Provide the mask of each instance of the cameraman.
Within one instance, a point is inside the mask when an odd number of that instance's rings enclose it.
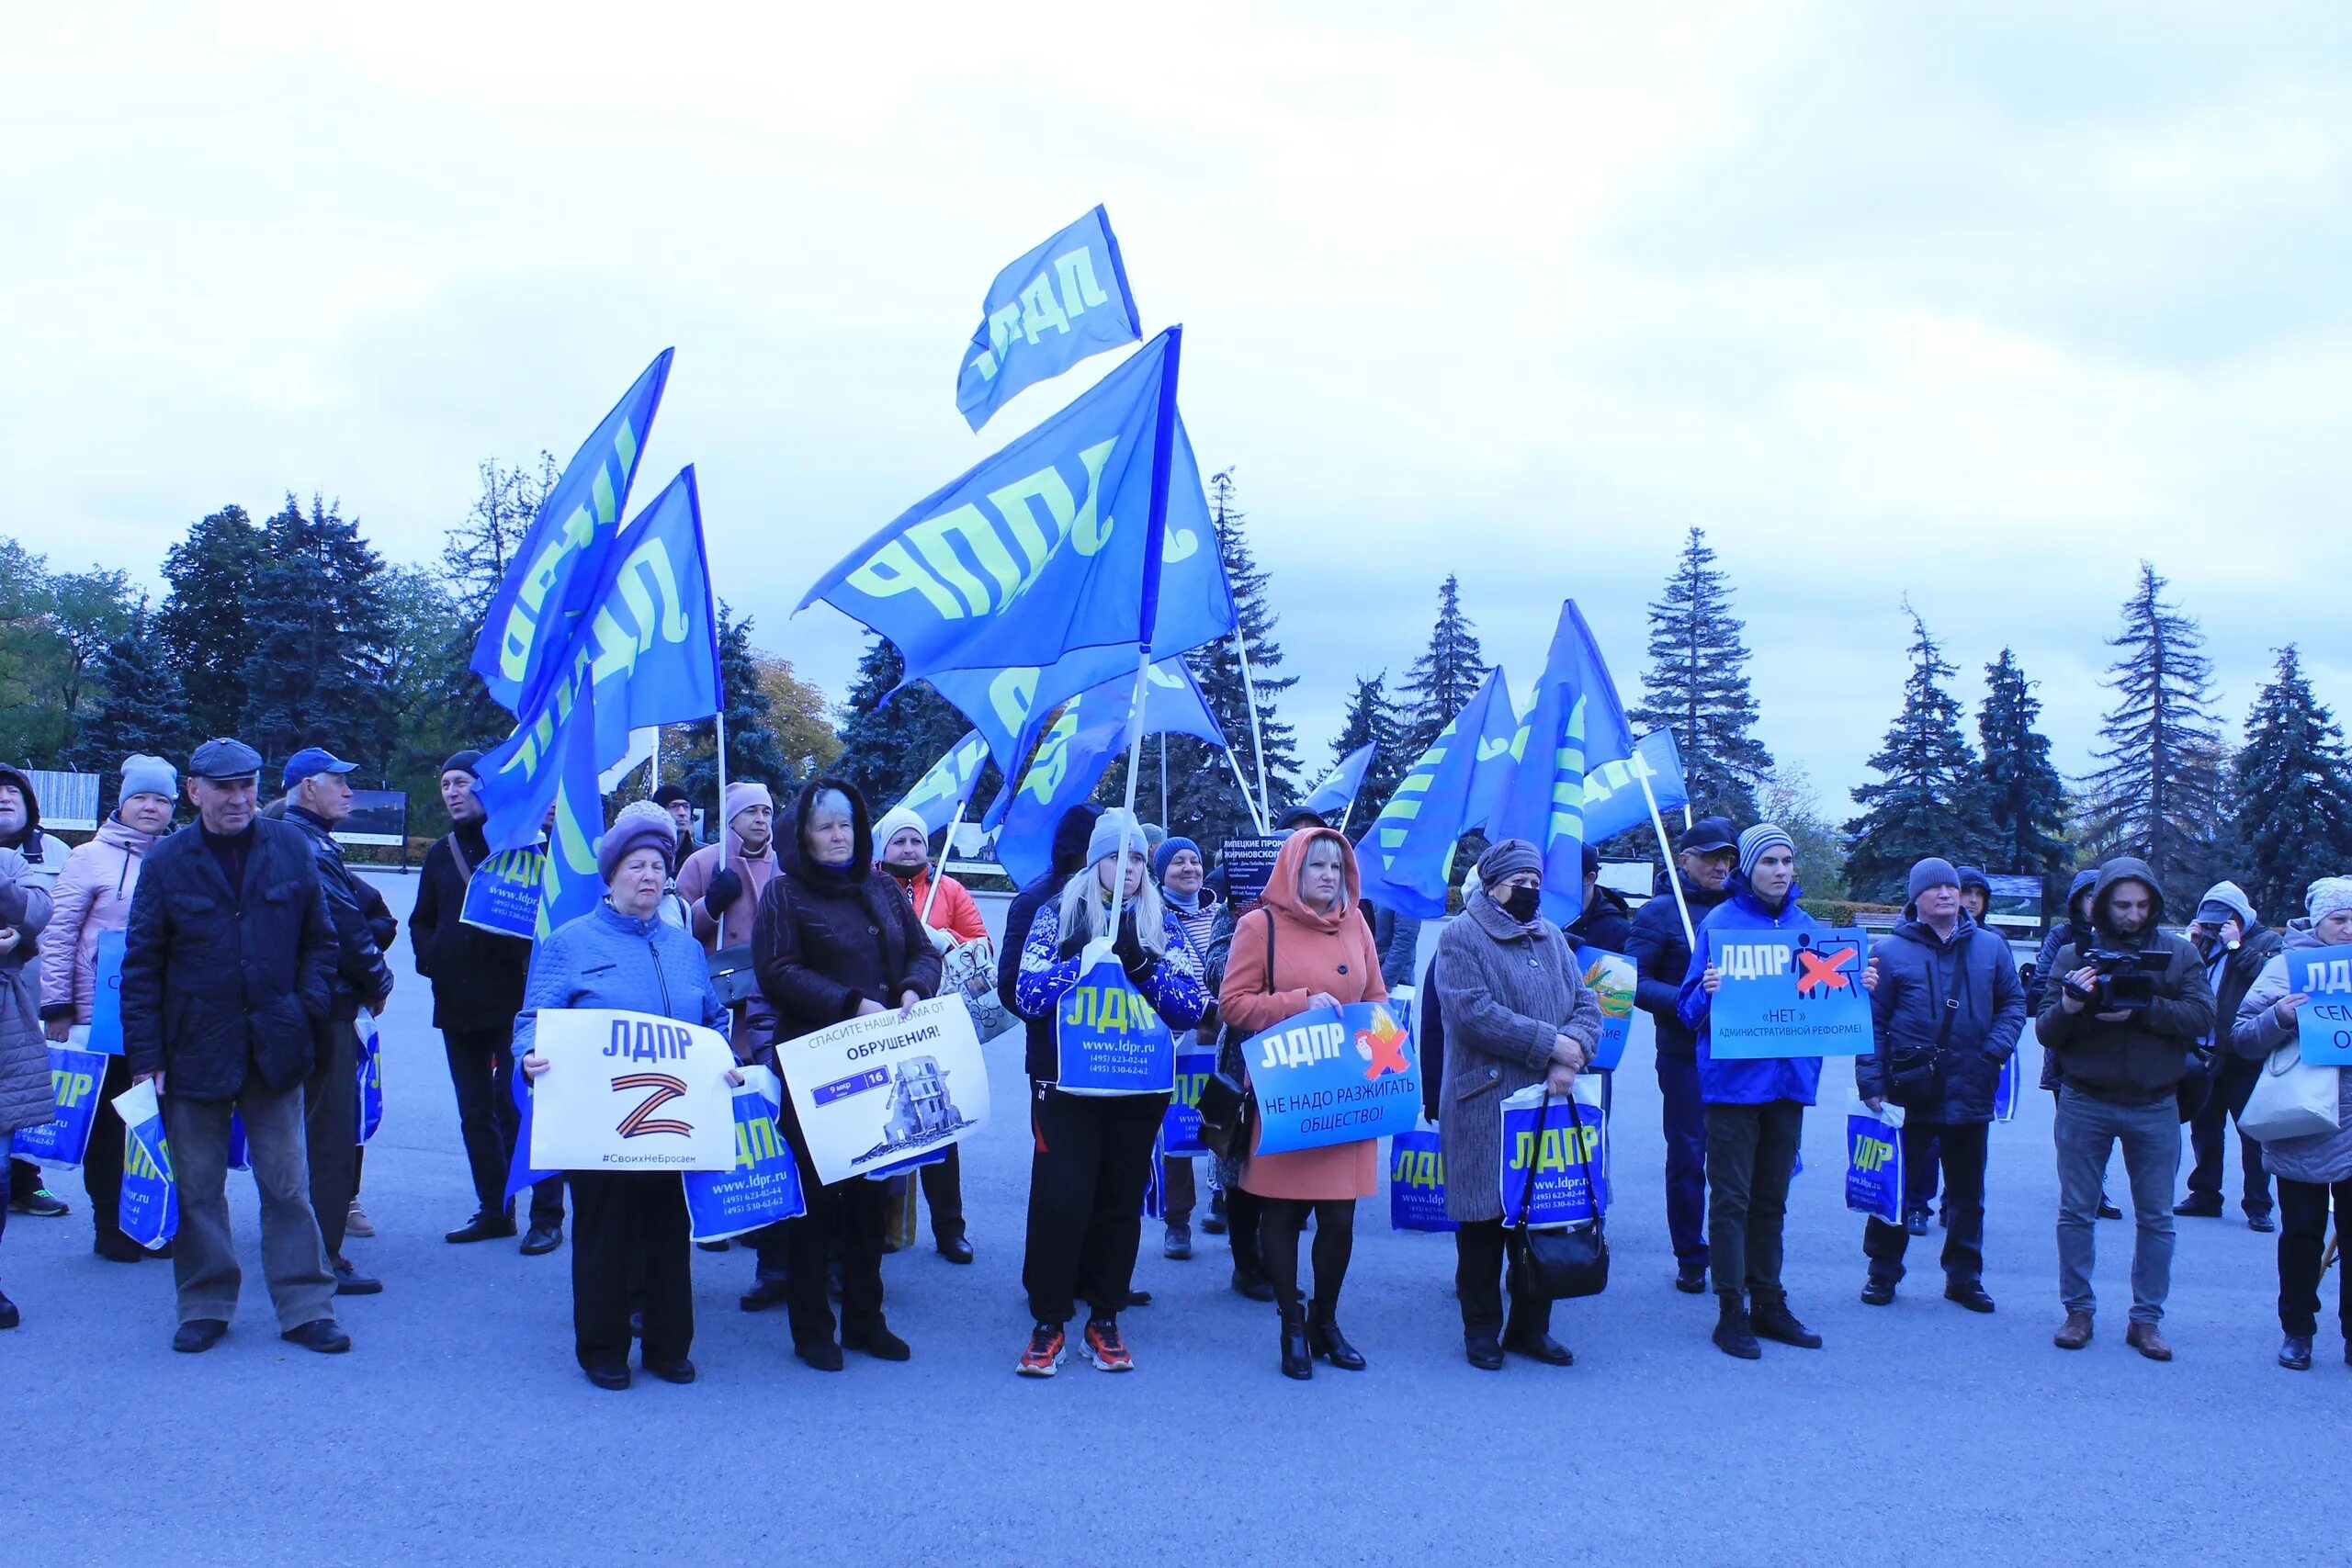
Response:
[[[2084,1348],[2093,1334],[2094,1227],[2102,1174],[2115,1143],[2121,1144],[2138,1226],[2132,1276],[2133,1299],[2126,1341],[2151,1360],[2170,1360],[2173,1353],[2158,1330],[2168,1289],[2174,1238],[2171,1202],[2181,1154],[2176,1088],[2190,1069],[2192,1054],[2213,1029],[2213,999],[2199,957],[2186,940],[2159,931],[2164,898],[2147,864],[2120,856],[2102,867],[2089,902],[2094,951],[2070,942],[2057,954],[2035,1027],[2053,1055],[2060,1081],[2054,1132],[2061,1197],[2057,1233],[2061,1284],[2067,1317],[2052,1342],[2065,1350]],[[2130,954],[2163,954],[2161,973],[2132,971]],[[2135,1007],[2128,990],[2143,984],[2154,995]]]

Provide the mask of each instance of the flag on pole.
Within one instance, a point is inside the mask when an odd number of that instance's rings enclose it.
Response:
[[[664,349],[652,362],[570,461],[518,546],[505,578],[490,600],[470,662],[493,701],[518,716],[537,710],[569,672],[569,652],[580,617],[593,603],[664,386],[674,349]]]
[[[1601,749],[1611,742],[1588,736],[1588,768],[1585,783],[1584,829],[1587,841],[1598,843],[1635,828],[1649,826],[1649,803],[1643,794],[1642,780],[1646,777],[1660,812],[1691,804],[1672,729],[1662,728],[1638,739],[1629,754],[1604,758]]]
[[[957,384],[957,406],[976,433],[1003,404],[1027,387],[1062,373],[1086,357],[1141,338],[1139,321],[1117,243],[1102,207],[1098,207],[1003,269],[993,281],[984,300],[982,320],[967,348]]]
[[[718,648],[694,471],[690,466],[618,536],[564,661],[569,676],[478,769],[491,848],[503,850],[536,844],[550,805],[555,808],[542,886],[540,935],[594,908],[600,893],[594,853],[605,829],[599,773],[627,752],[634,728],[710,717],[719,709]]]
[[[1359,860],[1363,898],[1424,919],[1444,914],[1450,858],[1457,839],[1487,818],[1502,784],[1518,723],[1501,669],[1497,668],[1410,769],[1364,837]]]
[[[1510,770],[1487,824],[1489,840],[1521,839],[1535,844],[1544,861],[1543,914],[1563,927],[1576,919],[1583,901],[1581,848],[1587,838],[1583,813],[1588,755],[1596,739],[1614,756],[1632,753],[1633,737],[1604,661],[1574,600],[1564,601],[1546,663],[1512,748]]]
[[[997,830],[996,858],[1018,882],[1026,885],[1050,869],[1050,842],[1056,826],[1066,810],[1090,797],[1114,756],[1143,734],[1170,733],[1191,735],[1222,748],[1226,740],[1188,668],[1180,659],[1151,665],[1139,719],[1134,713],[1135,675],[1125,672],[1088,690],[1062,706],[1046,730],[1016,789],[1002,791],[982,821]]]
[[[1312,790],[1302,803],[1304,808],[1314,812],[1335,823],[1350,810],[1377,749],[1374,744],[1367,743],[1345,758]]]
[[[899,802],[899,808],[913,812],[923,820],[927,837],[945,828],[968,803],[989,753],[988,742],[978,731],[967,732],[919,779],[905,798]]]

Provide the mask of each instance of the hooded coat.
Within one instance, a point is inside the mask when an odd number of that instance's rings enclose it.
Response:
[[[2281,951],[2270,957],[2242,1000],[2228,1032],[2229,1045],[2235,1055],[2267,1061],[2272,1054],[2297,1042],[2299,1027],[2279,1021],[2275,1005],[2290,993],[2287,953],[2324,947],[2306,919],[2291,921],[2281,941]],[[2331,1184],[2352,1178],[2352,1070],[2338,1067],[2337,1074],[2337,1127],[2334,1131],[2264,1143],[2262,1163],[2270,1173],[2286,1179],[2315,1184]]]
[[[142,832],[109,817],[92,840],[70,852],[52,894],[54,907],[42,948],[40,1010],[44,1020],[62,1019],[75,1024],[89,1024],[94,1005],[97,944],[103,932],[126,930],[143,857],[163,835]]]
[[[1039,1016],[1024,1011],[1019,1001],[1018,988],[1023,952],[1039,910],[1060,894],[1069,876],[1084,866],[1087,845],[1102,807],[1088,801],[1069,808],[1056,825],[1051,844],[1051,861],[1047,873],[1020,890],[1008,908],[1002,942],[999,950],[999,998],[1007,1010],[1025,1022],[1025,1060],[1030,1076],[1049,1081],[1057,1071],[1054,1024],[1050,1008]]]
[[[69,847],[61,840],[41,830],[39,801],[28,774],[13,765],[0,763],[0,784],[13,784],[20,790],[25,805],[28,824],[15,835],[0,840],[0,848],[16,849],[26,862],[23,876],[52,893],[69,855]]]
[[[1925,1122],[1951,1124],[1989,1122],[1993,1118],[1995,1093],[2001,1066],[2014,1052],[2026,1017],[2023,991],[2007,942],[1962,911],[1949,942],[1922,919],[1904,919],[1871,953],[1881,976],[1871,997],[1875,1050],[1855,1059],[1856,1090],[1866,1099],[1886,1098],[1894,1061],[1937,1055],[1933,1097],[1905,1108]]]
[[[14,930],[17,939],[0,958],[0,1138],[21,1128],[40,1126],[57,1115],[47,1044],[40,1027],[38,976],[41,936],[51,917],[51,898],[42,880],[31,874],[20,851],[0,848],[0,926]]]
[[[2171,1099],[2192,1067],[2195,1048],[2213,1033],[2214,1008],[2202,961],[2189,942],[2160,930],[2165,912],[2162,890],[2144,861],[2120,856],[2101,868],[2089,902],[2094,940],[2106,949],[2165,953],[2169,962],[2155,981],[2155,1000],[2117,1022],[2099,1020],[2089,1009],[2067,1011],[2063,976],[2084,964],[2084,951],[2071,942],[2055,954],[2036,1025],[2038,1036],[2052,1052],[2061,1082],[2096,1099],[2138,1107]],[[2115,931],[2108,913],[2117,886],[2127,881],[2137,881],[2150,889],[2152,910],[2146,931],[2129,939]]]
[[[2208,982],[2214,994],[2215,1039],[2230,1055],[2242,1055],[2235,1047],[2233,1024],[2241,1003],[2269,960],[2283,949],[2280,935],[2260,923],[2245,894],[2233,882],[2224,880],[2208,890],[2199,903],[2217,901],[2226,904],[2238,915],[2243,932],[2236,946],[2221,954],[2204,952]]]
[[[1371,930],[1360,914],[1360,877],[1352,846],[1337,830],[1307,827],[1293,832],[1281,845],[1260,905],[1236,923],[1218,994],[1219,1015],[1240,1037],[1254,1035],[1307,1010],[1310,994],[1326,992],[1342,1004],[1386,1000],[1387,993]],[[1376,1138],[1285,1153],[1250,1155],[1240,1172],[1243,1190],[1261,1197],[1315,1201],[1363,1198],[1376,1190],[1379,1177]],[[1342,880],[1340,901],[1329,913],[1313,909],[1302,900],[1298,886],[1310,847],[1324,840],[1340,846]]]
[[[1588,946],[1628,957],[1633,926],[1633,908],[1625,897],[1614,889],[1596,884],[1593,898],[1563,932],[1572,946]]]
[[[1793,881],[1778,911],[1768,908],[1752,888],[1745,874],[1736,873],[1728,885],[1729,896],[1709,914],[1698,931],[1700,940],[1678,998],[1678,1015],[1692,1032],[1702,1101],[1707,1104],[1755,1104],[1788,1100],[1809,1106],[1815,1103],[1822,1062],[1819,1057],[1715,1060],[1711,1050],[1711,996],[1702,980],[1708,964],[1709,933],[1747,930],[1818,931],[1825,928],[1799,906],[1804,891]]]

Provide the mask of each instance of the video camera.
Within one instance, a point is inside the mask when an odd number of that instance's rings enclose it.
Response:
[[[2093,1012],[2135,1011],[2145,1009],[2155,999],[2158,979],[2170,965],[2171,955],[2163,949],[2139,950],[2092,950],[2081,955],[2081,964],[2097,971],[2098,978],[2088,991],[2067,983],[2066,989],[2084,1001]]]

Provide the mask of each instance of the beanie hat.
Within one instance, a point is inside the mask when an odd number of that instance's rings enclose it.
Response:
[[[1064,876],[1090,863],[1082,858],[1094,824],[1103,809],[1094,802],[1082,802],[1069,808],[1058,820],[1051,840],[1053,870]]]
[[[1130,841],[1136,852],[1141,852],[1145,847],[1140,829],[1133,816],[1123,808],[1105,809],[1095,820],[1086,851],[1086,863],[1091,865],[1119,853],[1123,838]]]
[[[443,775],[455,770],[479,776],[479,765],[483,753],[478,750],[468,749],[455,752],[442,764],[440,772]]]
[[[652,793],[651,799],[653,803],[665,807],[671,804],[690,801],[690,795],[681,784],[674,783],[666,783],[658,786]]]
[[[724,816],[727,823],[731,824],[735,817],[745,808],[754,806],[765,806],[774,808],[773,797],[765,784],[748,780],[729,782],[724,798]]]
[[[1205,863],[1206,859],[1194,840],[1183,836],[1170,836],[1165,839],[1152,856],[1151,870],[1155,882],[1163,882],[1169,867],[1177,852],[1189,849]]]
[[[148,793],[175,800],[178,795],[176,773],[172,764],[158,756],[134,753],[125,759],[121,767],[122,780],[120,796],[125,799],[136,794]]]
[[[1741,833],[1738,840],[1738,871],[1744,876],[1750,876],[1762,853],[1774,847],[1786,847],[1793,853],[1793,842],[1786,832],[1776,824],[1762,821]]]
[[[874,851],[877,857],[886,850],[891,839],[902,829],[912,828],[922,833],[927,845],[930,832],[926,823],[920,814],[901,805],[892,808],[875,824],[872,836]]]
[[[1477,861],[1476,869],[1482,886],[1491,896],[1493,889],[1510,877],[1527,872],[1542,873],[1542,859],[1532,841],[1521,839],[1507,839],[1491,845]]]
[[[2335,911],[2352,907],[2352,877],[2336,876],[2318,879],[2310,884],[2307,896],[2307,912],[2310,919],[2314,923]]]
[[[676,824],[665,808],[650,801],[637,801],[624,807],[604,835],[596,856],[601,877],[609,884],[624,859],[638,850],[650,846],[662,852],[665,871],[673,871],[678,834]]]
[[[1915,901],[1929,889],[1947,886],[1956,887],[1960,886],[1960,875],[1951,863],[1939,857],[1929,856],[1917,861],[1910,871],[1907,886],[1908,897]]]

